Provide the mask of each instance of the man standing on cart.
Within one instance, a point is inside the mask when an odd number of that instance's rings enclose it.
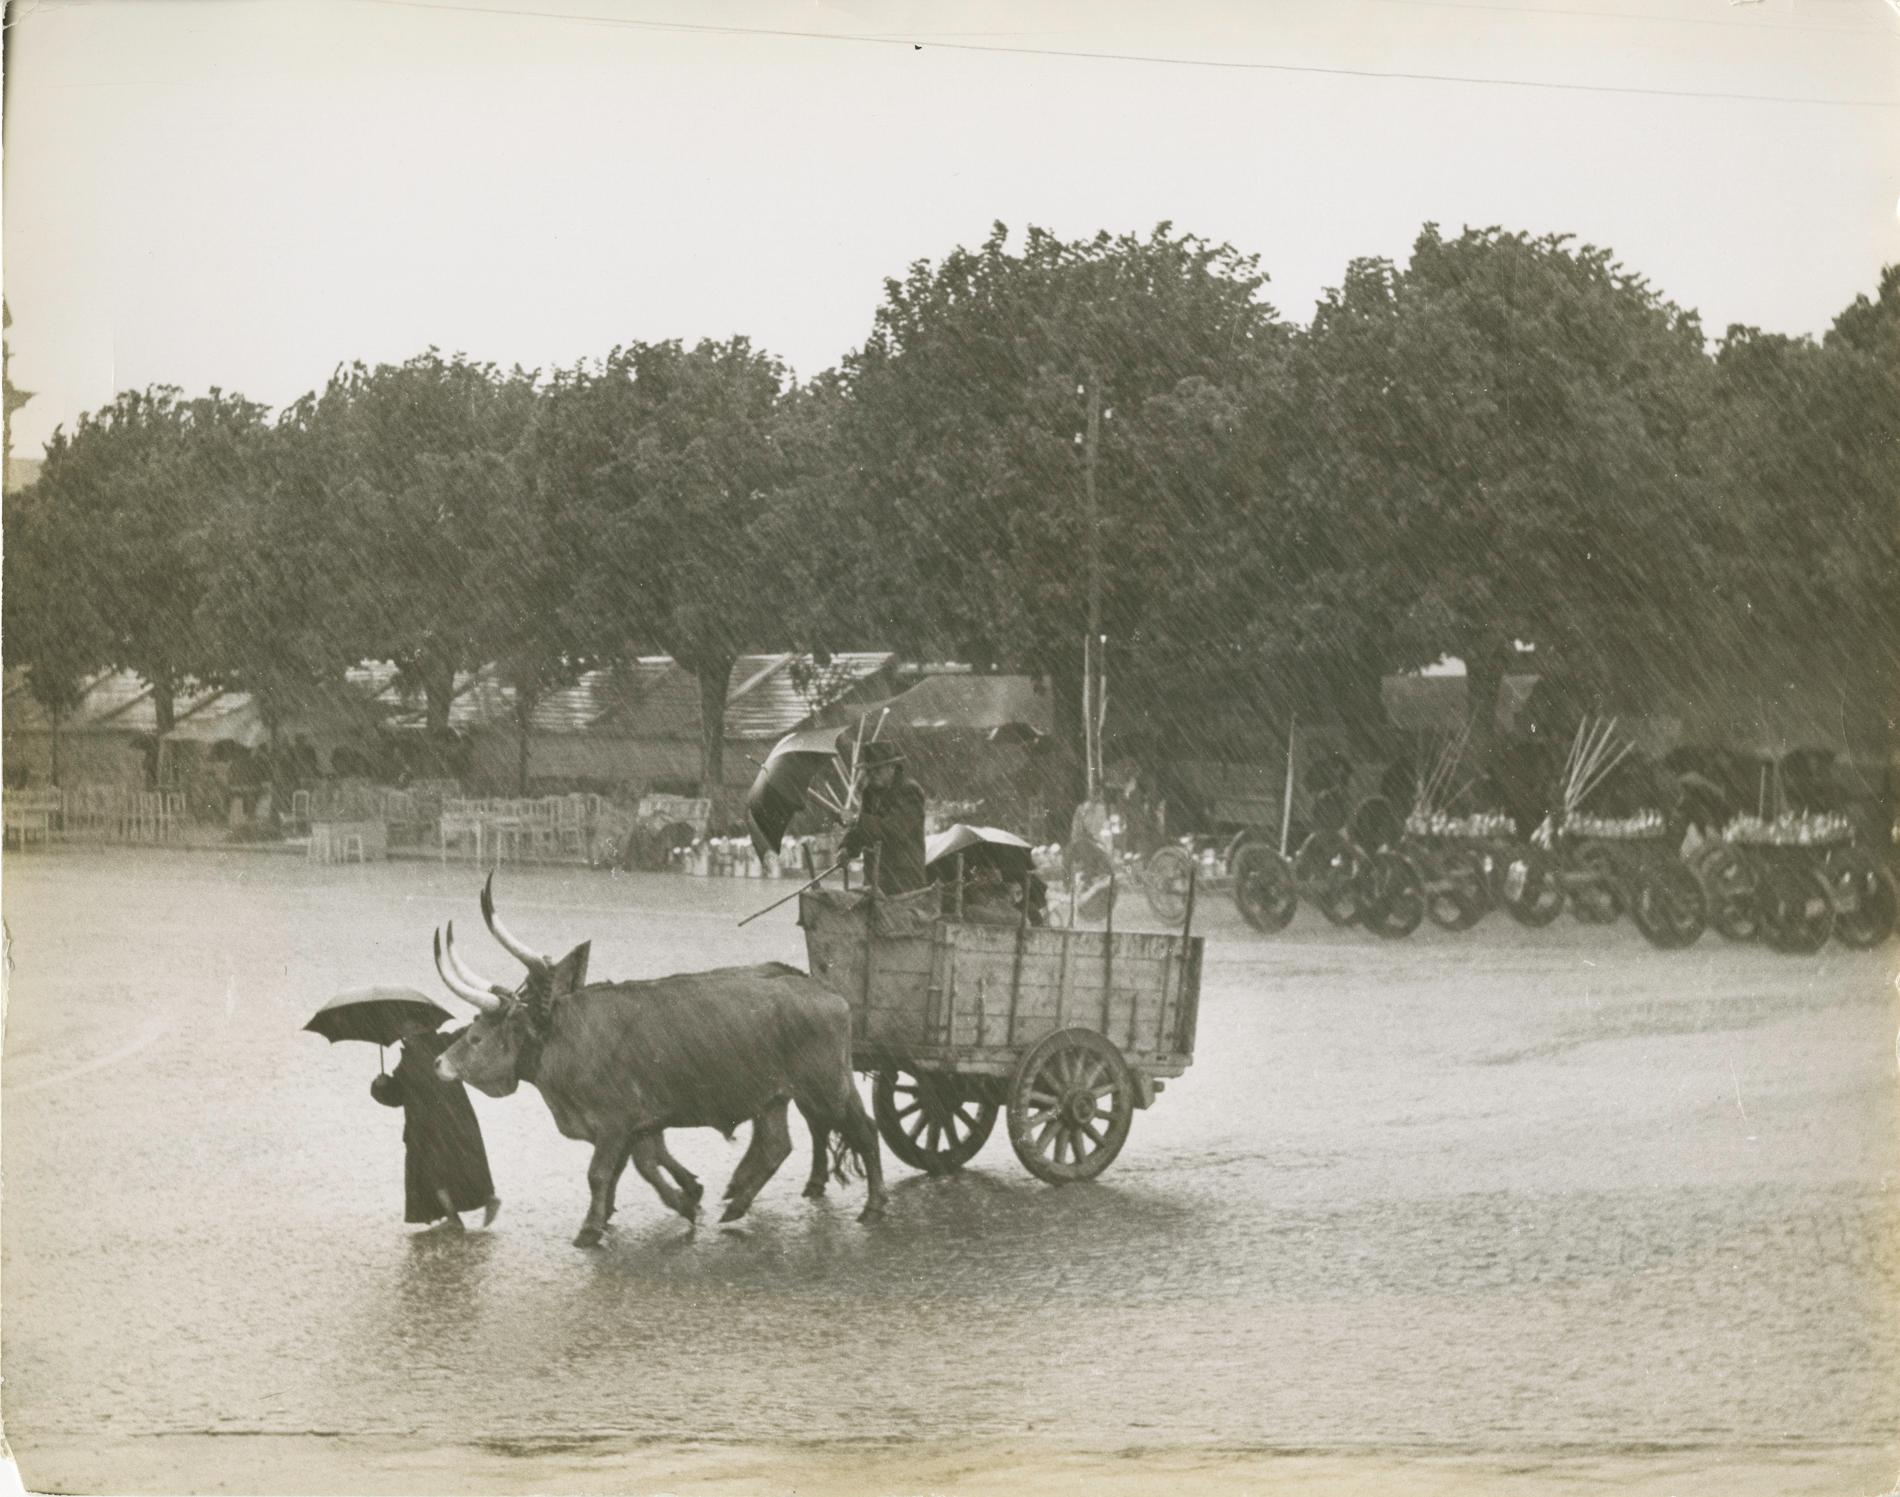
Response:
[[[841,840],[841,851],[846,857],[865,854],[868,873],[875,878],[880,893],[903,894],[924,888],[928,882],[925,870],[925,796],[921,787],[904,775],[904,756],[890,743],[874,742],[864,745],[860,762],[865,778],[860,814]]]

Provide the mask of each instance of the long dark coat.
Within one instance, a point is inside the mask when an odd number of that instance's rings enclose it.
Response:
[[[928,881],[925,870],[925,796],[921,786],[902,776],[886,788],[866,787],[856,829],[862,843],[867,871],[875,863],[878,888],[882,893],[901,894],[924,888]]]
[[[372,1097],[383,1105],[405,1109],[405,1222],[422,1225],[442,1219],[446,1214],[436,1196],[437,1189],[446,1189],[457,1212],[479,1209],[495,1194],[477,1118],[461,1082],[444,1082],[434,1074],[434,1061],[457,1037],[459,1032],[412,1035],[404,1041],[397,1069],[372,1081]]]

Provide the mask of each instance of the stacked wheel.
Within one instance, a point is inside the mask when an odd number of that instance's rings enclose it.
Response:
[[[1299,888],[1293,871],[1276,850],[1264,843],[1254,843],[1243,847],[1236,856],[1233,865],[1234,897],[1241,914],[1254,929],[1269,933],[1281,931],[1291,922],[1298,908]]]
[[[1530,928],[1541,928],[1553,922],[1564,908],[1565,893],[1549,856],[1540,848],[1529,844],[1508,849],[1493,865],[1493,894],[1496,901],[1513,919]]]
[[[1398,939],[1410,935],[1424,919],[1426,904],[1423,876],[1410,859],[1392,851],[1379,851],[1366,860],[1359,880],[1358,905],[1360,918],[1367,927],[1383,938]]]
[[[1327,920],[1341,926],[1353,924],[1360,916],[1359,890],[1363,861],[1360,852],[1349,839],[1337,832],[1317,832],[1308,836],[1295,856],[1294,869],[1299,891],[1307,895]]]
[[[1644,937],[1659,949],[1682,949],[1694,944],[1709,923],[1702,885],[1688,867],[1674,859],[1659,859],[1639,875],[1630,906],[1632,917]]]
[[[1827,880],[1814,868],[1791,861],[1771,862],[1762,881],[1760,912],[1763,939],[1771,948],[1785,953],[1806,954],[1821,950],[1833,932],[1835,919],[1834,898]]]
[[[1893,879],[1870,852],[1860,847],[1845,847],[1828,856],[1822,871],[1834,910],[1833,937],[1842,944],[1854,949],[1871,949],[1887,939],[1895,929],[1897,897]]]
[[[1194,860],[1186,850],[1177,846],[1164,846],[1153,853],[1143,867],[1143,891],[1152,912],[1160,919],[1170,924],[1179,924],[1186,912],[1187,896],[1194,870]]]
[[[1751,941],[1761,933],[1761,879],[1749,859],[1732,847],[1716,844],[1697,860],[1694,871],[1703,888],[1708,921],[1724,938],[1733,941]]]
[[[1567,902],[1572,916],[1580,923],[1602,925],[1613,924],[1631,902],[1626,895],[1621,871],[1608,848],[1598,845],[1587,845],[1577,853],[1577,862],[1580,870],[1587,876],[1578,880],[1568,889]]]
[[[1471,848],[1448,847],[1436,851],[1430,856],[1426,886],[1425,915],[1434,924],[1445,930],[1462,931],[1476,924],[1488,909],[1490,902],[1484,866],[1480,855]]]

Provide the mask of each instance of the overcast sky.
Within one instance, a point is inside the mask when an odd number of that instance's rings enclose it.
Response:
[[[399,360],[430,345],[531,368],[572,362],[629,339],[748,335],[808,376],[834,363],[867,333],[885,276],[983,237],[994,219],[1073,235],[1174,224],[1260,254],[1274,305],[1300,322],[1355,255],[1403,257],[1422,222],[1568,231],[1613,250],[1718,332],[1732,321],[1815,334],[1900,251],[1900,0],[1249,0],[1153,5],[755,0],[710,6],[655,0],[135,0],[14,3],[6,57],[4,270],[16,383],[39,393],[15,419],[15,455],[34,455],[51,429],[131,386],[221,386],[281,406],[349,360]]]

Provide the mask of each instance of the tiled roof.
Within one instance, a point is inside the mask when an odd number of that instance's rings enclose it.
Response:
[[[775,740],[810,719],[815,713],[874,679],[893,658],[889,653],[837,653],[822,667],[807,656],[745,656],[734,668],[728,690],[726,736],[733,739]]]
[[[953,728],[989,731],[1024,724],[1045,735],[1053,726],[1053,707],[1047,695],[1037,691],[1034,678],[1018,675],[955,674],[928,676],[890,702],[889,727],[927,730]]]

